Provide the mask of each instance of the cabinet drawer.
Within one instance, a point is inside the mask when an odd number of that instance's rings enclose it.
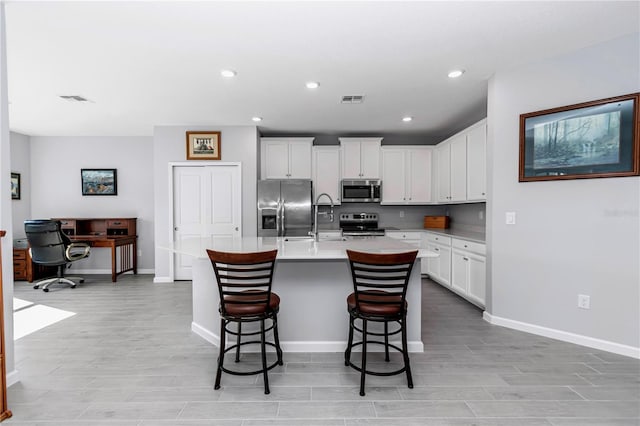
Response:
[[[452,247],[455,248],[466,251],[477,253],[482,255],[486,255],[486,246],[487,245],[483,244],[464,240],[456,239],[452,239]]]
[[[59,219],[62,227],[73,228],[75,228],[76,224],[76,221],[72,219]]]
[[[15,261],[21,260],[26,261],[27,257],[27,253],[26,250],[14,250],[13,252],[14,266],[16,262]]]
[[[128,228],[129,224],[129,221],[125,220],[114,219],[110,219],[106,221],[106,227],[109,228]]]
[[[427,233],[426,236],[427,242],[431,243],[447,245],[451,245],[451,242],[452,238],[450,237],[445,236],[431,233]]]
[[[27,273],[25,269],[20,270],[14,268],[14,280],[27,280]]]
[[[408,240],[417,240],[417,241],[421,240],[421,232],[416,232],[408,231],[410,232],[394,231],[387,231],[386,234],[389,237],[397,239]]]

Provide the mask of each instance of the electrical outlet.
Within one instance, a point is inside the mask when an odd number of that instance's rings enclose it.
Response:
[[[578,295],[578,307],[582,309],[590,309],[590,296],[586,295]]]
[[[483,220],[484,216],[484,213],[481,209],[478,213],[479,220]]]
[[[399,211],[399,216],[400,218],[404,218],[404,211]]]
[[[516,224],[516,213],[514,212],[506,212],[505,215],[505,223],[508,225],[512,225]]]
[[[143,250],[139,249],[137,254],[139,258],[140,257],[142,256],[142,251]]]

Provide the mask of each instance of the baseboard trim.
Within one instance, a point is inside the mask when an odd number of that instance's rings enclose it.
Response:
[[[66,271],[66,274],[71,275],[79,274],[82,275],[97,275],[101,274],[112,275],[112,269],[81,269],[71,268]],[[152,269],[138,269],[138,274],[154,274],[156,270]],[[122,275],[132,275],[132,272],[127,272]]]
[[[485,311],[483,315],[483,319],[491,324],[526,332],[534,334],[584,346],[634,358],[640,359],[640,348],[626,345],[582,335],[522,322],[492,315]]]
[[[173,283],[174,281],[169,277],[160,277],[156,276],[153,280],[153,283]]]
[[[6,374],[6,383],[7,387],[9,387],[15,384],[20,382],[20,375],[18,371],[19,370],[14,370]]]
[[[218,335],[213,333],[207,329],[201,326],[194,322],[192,322],[191,327],[192,331],[199,336],[203,338],[203,339],[217,347],[219,347],[220,339]]]

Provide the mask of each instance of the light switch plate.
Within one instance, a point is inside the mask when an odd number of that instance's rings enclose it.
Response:
[[[516,213],[514,212],[506,212],[505,215],[505,223],[508,225],[512,225],[516,224]]]

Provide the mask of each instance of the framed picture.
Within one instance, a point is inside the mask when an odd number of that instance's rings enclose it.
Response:
[[[20,200],[21,198],[21,185],[20,174],[18,173],[13,173],[12,171],[11,176],[11,198],[14,200]]]
[[[520,143],[519,182],[630,176],[640,175],[640,117],[639,106],[640,92],[628,95],[615,97],[524,114],[520,115]]]
[[[221,160],[221,132],[217,131],[186,131],[186,140],[187,160]]]
[[[82,195],[117,195],[117,169],[81,169],[81,177]]]

